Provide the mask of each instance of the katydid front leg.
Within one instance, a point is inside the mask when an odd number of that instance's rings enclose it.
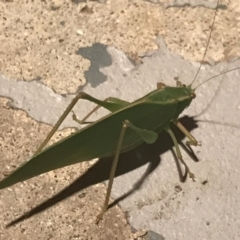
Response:
[[[174,120],[173,122],[184,134],[189,140],[190,141],[186,141],[186,144],[189,148],[191,145],[196,146],[201,146],[201,142],[197,141],[191,133],[177,120]]]
[[[168,127],[165,128],[165,129],[169,134],[172,139],[173,142],[176,149],[176,154],[178,158],[185,167],[186,170],[190,178],[194,181],[196,180],[194,179],[195,177],[193,173],[192,173],[187,165],[183,159],[182,156],[177,140],[174,134],[170,128]]]

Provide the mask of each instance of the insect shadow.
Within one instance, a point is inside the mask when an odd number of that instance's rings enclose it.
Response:
[[[158,140],[153,144],[149,145],[145,143],[138,147],[126,153],[121,154],[119,160],[115,176],[119,176],[134,170],[148,163],[150,163],[146,171],[138,181],[134,184],[133,188],[110,204],[109,208],[114,206],[124,199],[132,194],[140,188],[144,181],[159,165],[161,161],[160,155],[167,151],[172,149],[174,146],[170,137],[166,132],[162,132],[159,136]],[[108,180],[111,167],[113,160],[112,158],[102,158],[71,184],[51,198],[40,204],[28,212],[6,225],[6,228],[8,228],[41,212],[42,212],[82,190],[98,183]],[[192,150],[188,149],[185,145],[181,143],[185,137],[179,129],[172,125],[172,129],[181,146],[183,146],[184,150],[189,154],[194,161],[198,161]],[[188,129],[189,132],[198,127],[197,122],[193,117],[184,116],[178,120]],[[183,175],[177,158],[175,155],[174,151],[172,151],[178,171],[180,179],[183,182],[186,178],[186,174]]]

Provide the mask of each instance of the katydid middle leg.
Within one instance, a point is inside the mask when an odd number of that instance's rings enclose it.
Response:
[[[104,214],[107,210],[110,197],[110,195],[117,166],[124,138],[127,128],[129,128],[139,135],[142,139],[145,142],[150,144],[155,142],[157,140],[158,136],[156,132],[144,129],[139,128],[134,125],[129,121],[125,120],[123,123],[119,138],[116,149],[116,151],[111,169],[110,174],[108,186],[106,195],[103,207],[102,208],[101,213],[97,216],[96,223],[98,223],[102,218]]]
[[[107,102],[112,104],[112,105],[111,109],[107,108],[112,112],[113,112],[125,107],[130,103],[117,98],[109,97],[102,101],[103,102]],[[80,124],[88,123],[86,122],[85,122],[91,115],[101,107],[103,107],[103,106],[98,104],[95,108],[88,113],[82,120],[79,120],[74,112],[72,110],[73,114],[73,120]]]

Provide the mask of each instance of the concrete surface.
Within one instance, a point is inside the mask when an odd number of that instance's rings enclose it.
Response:
[[[210,82],[197,90],[197,98],[185,113],[189,116],[197,116],[198,123],[192,117],[183,119],[191,132],[204,145],[194,149],[200,161],[195,164],[183,150],[184,158],[196,176],[196,182],[180,183],[178,171],[171,152],[172,144],[166,135],[160,136],[159,142],[151,146],[143,145],[138,149],[122,157],[118,170],[120,176],[116,178],[112,195],[119,203],[126,216],[116,207],[110,209],[100,227],[93,225],[93,220],[103,201],[104,191],[100,182],[107,179],[110,166],[109,160],[78,165],[52,172],[0,192],[0,203],[2,208],[0,235],[1,239],[130,239],[134,238],[124,216],[136,230],[153,230],[167,239],[239,239],[239,170],[239,151],[238,144],[240,137],[238,120],[240,116],[239,81],[239,71],[235,71]],[[74,93],[84,82],[66,81],[67,77],[76,76],[73,69],[66,67],[81,60],[81,69],[76,72],[85,76],[87,83],[81,89],[101,99],[110,95],[128,100],[133,100],[154,89],[158,80],[170,85],[175,85],[174,76],[186,84],[191,82],[199,64],[185,60],[176,54],[182,54],[186,59],[196,60],[200,59],[213,11],[203,8],[175,8],[165,9],[160,5],[141,2],[128,2],[128,8],[124,9],[123,0],[114,4],[102,5],[88,3],[93,12],[84,26],[90,27],[94,18],[102,14],[101,9],[112,11],[113,20],[123,25],[115,32],[110,20],[104,30],[113,29],[107,41],[98,38],[103,30],[95,26],[99,31],[90,39],[84,39],[90,45],[84,44],[71,45],[72,38],[68,38],[71,53],[64,66],[61,60],[54,64],[47,53],[52,48],[45,44],[42,49],[33,48],[29,50],[29,56],[22,52],[22,57],[13,62],[15,52],[2,48],[1,54],[6,57],[1,63],[1,73],[7,77],[0,77],[0,95],[12,100],[1,98],[1,157],[1,172],[12,170],[32,154],[50,128],[45,123],[52,125],[73,96],[69,94],[65,97],[59,93]],[[236,59],[239,53],[239,21],[236,16],[239,12],[239,2],[227,3],[227,8],[219,12],[207,58],[208,62]],[[216,66],[204,65],[197,83],[220,72],[240,65],[240,60],[229,63],[221,63]],[[31,210],[32,217],[6,230],[3,226]],[[92,105],[80,103],[75,110],[82,117]],[[46,18],[53,19],[63,15],[52,11],[45,9]],[[70,133],[70,128],[56,133],[55,141]],[[73,13],[74,5],[78,10],[83,8],[82,4],[75,5],[68,2],[68,11]],[[13,15],[8,3],[2,3],[6,15]],[[161,33],[168,44],[167,48],[162,37],[157,38],[158,45],[154,45],[154,36]],[[70,118],[64,123],[63,127],[76,127]],[[147,16],[152,21],[141,26],[143,16]],[[121,20],[124,19],[133,20],[133,12],[139,21],[128,23]],[[76,12],[66,18],[76,23]],[[27,79],[20,69],[31,69]],[[15,79],[37,80],[29,82],[8,80]],[[130,29],[123,38],[119,37],[126,29]],[[40,36],[35,27],[33,32],[36,38]],[[33,61],[52,63],[35,65]],[[6,35],[9,39],[10,28],[6,28]],[[65,56],[58,44],[55,48]],[[137,24],[142,32],[135,33]],[[26,40],[34,42],[31,34]],[[24,47],[26,39],[20,38]],[[5,41],[9,46],[15,42]],[[138,42],[134,37],[134,33],[138,35]],[[15,12],[21,6],[15,5]],[[58,11],[64,11],[62,4]],[[95,118],[106,112],[101,111]],[[55,71],[55,67],[65,74]],[[65,192],[58,193],[66,187]],[[158,51],[150,51],[158,47]],[[58,197],[50,198],[59,193]],[[31,10],[37,7],[33,4]],[[43,75],[44,71],[50,75]],[[128,196],[123,195],[129,192]]]

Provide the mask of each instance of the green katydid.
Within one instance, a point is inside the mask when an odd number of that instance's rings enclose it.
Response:
[[[162,83],[158,85],[158,89],[131,103],[115,98],[109,98],[104,101],[99,100],[83,92],[79,93],[65,111],[45,140],[31,159],[17,169],[10,175],[0,182],[0,189],[2,189],[55,169],[81,162],[103,157],[114,156],[114,160],[110,176],[110,179],[104,205],[98,218],[99,220],[107,209],[117,163],[120,153],[126,152],[138,146],[144,142],[151,144],[157,140],[158,134],[166,130],[170,135],[175,145],[177,156],[184,165],[189,176],[194,180],[194,175],[183,160],[177,141],[172,131],[169,126],[172,121],[186,136],[189,140],[186,145],[198,145],[199,143],[184,127],[177,119],[184,109],[189,106],[191,102],[195,97],[195,93],[196,88],[191,88],[195,80],[188,86],[183,85],[178,82],[176,87],[172,87],[166,86]],[[79,123],[83,123],[98,107],[104,107],[113,113],[95,122],[88,125],[67,138],[43,150],[42,150],[57,129],[79,99],[84,99],[98,104],[99,106],[92,111]]]

